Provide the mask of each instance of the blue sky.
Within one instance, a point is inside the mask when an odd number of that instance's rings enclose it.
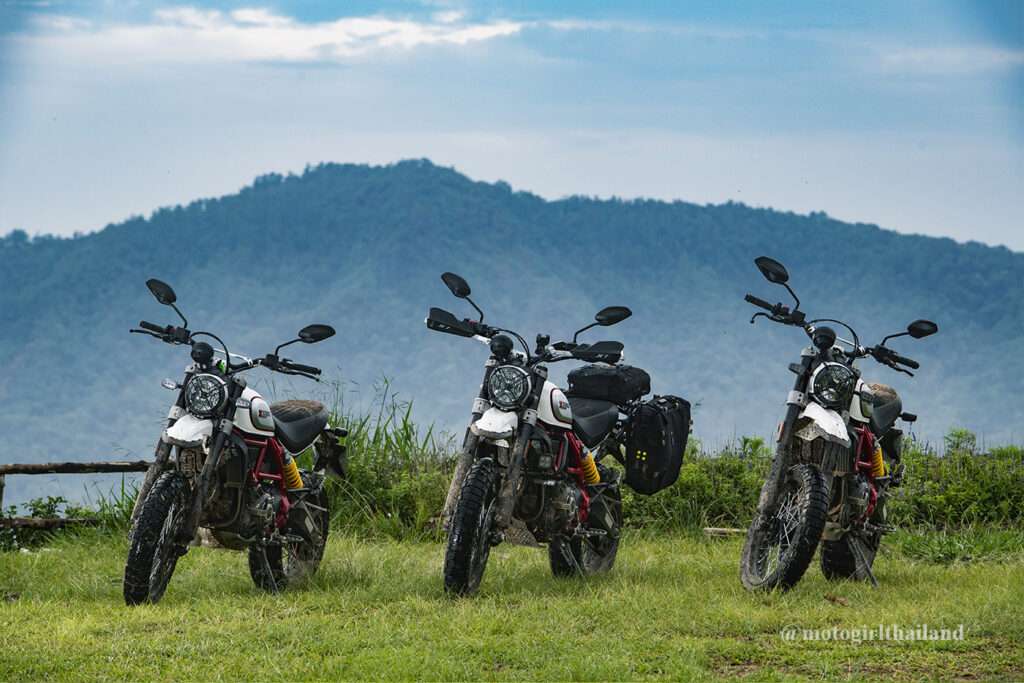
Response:
[[[730,200],[800,212],[822,210],[844,220],[871,222],[897,230],[1024,247],[1024,2],[782,2],[616,2],[305,2],[172,3],[0,0],[0,235],[12,229],[63,234],[90,230],[160,206],[232,192],[266,171],[297,171],[319,161],[382,163],[423,156],[483,180],[502,180],[552,199],[571,194],[657,197],[711,204]]]

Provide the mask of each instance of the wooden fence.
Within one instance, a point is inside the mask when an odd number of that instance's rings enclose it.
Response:
[[[25,464],[0,464],[0,510],[1,512],[6,475],[74,474],[146,472],[152,463],[148,461],[105,461],[103,462],[68,462]],[[53,529],[71,525],[91,525],[99,522],[97,518],[66,518],[6,517],[0,516],[0,528],[22,528]]]

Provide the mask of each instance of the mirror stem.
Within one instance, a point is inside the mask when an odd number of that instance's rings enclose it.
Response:
[[[579,334],[589,329],[598,325],[599,323],[596,322],[582,328],[575,333],[573,339],[573,343],[577,343],[577,338]]]
[[[473,307],[479,314],[479,318],[478,322],[482,322],[484,318],[484,314],[482,310],[475,304],[469,296],[463,298],[465,298]]]
[[[799,299],[791,287],[787,283],[783,283],[783,285],[794,299],[796,303],[795,304],[794,310],[799,310],[800,306],[800,301]]]
[[[188,327],[188,321],[179,309],[174,303],[169,304],[177,314],[182,319],[183,323],[183,327],[187,329]]]
[[[275,350],[274,355],[278,357],[280,349],[297,342],[301,341],[301,338],[297,338],[287,342],[286,342],[278,346]]]
[[[888,335],[881,341],[880,346],[885,346],[886,342],[890,339],[909,335],[909,332],[902,332],[896,334]]]

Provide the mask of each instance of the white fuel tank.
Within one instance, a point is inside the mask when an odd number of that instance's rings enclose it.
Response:
[[[538,408],[538,418],[546,424],[564,429],[572,429],[572,413],[570,404],[563,391],[550,381],[545,381],[542,391]]]
[[[275,425],[269,405],[265,399],[251,388],[247,387],[243,390],[241,398],[249,401],[249,409],[240,408],[236,410],[235,419],[235,425],[243,432],[263,436],[273,436],[275,432]]]

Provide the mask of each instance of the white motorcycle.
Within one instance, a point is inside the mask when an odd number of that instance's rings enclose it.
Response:
[[[646,372],[621,364],[623,344],[609,340],[587,345],[575,341],[581,332],[597,325],[610,326],[628,318],[632,312],[626,307],[606,307],[595,316],[595,322],[576,332],[572,342],[551,343],[548,335],[538,335],[533,353],[523,338],[513,331],[483,324],[483,313],[469,298],[470,288],[464,279],[450,272],[441,277],[455,296],[466,300],[480,313],[480,320],[459,319],[443,309],[431,308],[426,322],[428,329],[475,339],[491,348],[481,389],[473,404],[471,421],[443,513],[450,530],[444,566],[444,585],[449,594],[468,595],[477,591],[492,547],[504,541],[533,547],[547,542],[551,569],[556,576],[583,575],[610,570],[616,558],[622,521],[622,510],[619,471],[597,464],[607,454],[619,455],[630,413],[651,386]],[[568,395],[549,380],[545,363],[576,359],[593,364],[570,372],[570,391]],[[634,469],[640,484],[676,479],[674,472]],[[574,374],[585,370],[584,376],[577,374],[579,391],[573,392]],[[514,350],[513,337],[522,345],[523,351]]]
[[[309,325],[299,332],[298,338],[277,347],[274,353],[254,360],[229,352],[221,339],[212,333],[188,330],[188,323],[175,304],[176,296],[170,286],[158,280],[149,280],[146,285],[160,303],[172,307],[182,320],[183,326],[162,326],[143,321],[132,333],[147,334],[172,345],[190,345],[192,361],[181,383],[164,379],[163,387],[179,392],[156,450],[155,462],[147,473],[134,509],[123,587],[126,604],[155,603],[162,598],[180,556],[185,554],[199,527],[208,529],[220,544],[234,550],[247,550],[251,577],[258,587],[274,593],[314,573],[321,561],[329,529],[328,499],[323,487],[325,473],[342,475],[344,450],[339,441],[346,431],[329,427],[327,409],[316,401],[285,401],[271,405],[247,384],[241,373],[257,367],[317,380],[322,371],[278,356],[282,348],[297,342],[316,343],[335,335],[328,325]],[[294,458],[315,444],[316,457],[312,471],[300,471]],[[210,338],[222,347],[217,351],[200,337]]]
[[[847,324],[835,319],[806,320],[798,298],[788,284],[788,271],[775,260],[761,256],[754,261],[767,280],[785,287],[797,302],[792,310],[780,303],[774,305],[748,294],[745,300],[769,312],[754,314],[751,324],[761,317],[805,330],[813,345],[803,350],[800,363],[789,365],[798,378],[787,398],[787,412],[777,434],[777,450],[761,494],[755,517],[748,531],[741,559],[741,581],[748,590],[789,589],[801,579],[822,541],[821,570],[828,579],[867,579],[877,586],[872,568],[882,535],[891,530],[886,518],[885,503],[889,490],[902,482],[904,467],[899,458],[902,433],[894,427],[898,418],[913,423],[917,416],[903,412],[900,399],[889,386],[867,384],[853,363],[866,355],[895,370],[913,376],[906,368],[918,369],[919,363],[884,346],[889,339],[908,335],[918,340],[938,332],[937,324],[923,319],[911,323],[905,332],[887,336],[876,347],[862,347],[856,332]],[[840,325],[850,332],[852,340],[843,339],[822,322]]]

